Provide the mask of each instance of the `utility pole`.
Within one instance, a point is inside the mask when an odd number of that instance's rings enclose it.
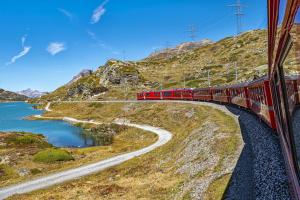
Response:
[[[235,13],[234,13],[236,17],[236,36],[234,37],[236,48],[238,48],[237,43],[237,36],[241,33],[242,29],[242,18],[244,15],[243,11],[242,13],[242,8],[246,6],[242,4],[241,4],[240,0],[236,0],[236,3],[228,6],[231,7],[235,8]],[[235,67],[235,79],[236,83],[238,82],[238,78],[237,59],[234,63]]]
[[[237,61],[235,61],[235,81],[238,82],[238,72],[237,65]]]
[[[171,45],[169,41],[166,41],[165,44],[165,48],[168,49],[172,46]]]
[[[207,74],[208,78],[208,86],[210,87],[211,86],[210,79],[210,70],[208,70],[208,76]]]
[[[160,90],[164,89],[163,88],[163,81],[164,77],[164,73],[161,69],[160,77],[161,81],[160,79]]]
[[[124,63],[126,59],[125,55],[126,53],[126,52],[124,49],[122,52],[123,59],[122,57],[123,61]]]
[[[186,81],[185,72],[183,72],[184,80],[184,88],[186,88]]]
[[[191,38],[191,41],[195,42],[195,40],[197,37],[197,31],[198,31],[196,26],[194,25],[190,25],[188,30],[186,32],[188,33],[188,37]]]
[[[242,29],[242,18],[244,15],[243,11],[242,13],[242,8],[246,6],[242,4],[241,4],[240,0],[237,0],[235,4],[229,5],[227,6],[235,8],[235,13],[234,13],[236,17],[236,29],[237,27],[236,31],[237,30],[236,34],[239,35],[241,33]]]

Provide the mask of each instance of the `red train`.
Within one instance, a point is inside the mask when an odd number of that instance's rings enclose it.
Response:
[[[137,94],[137,100],[166,100],[184,100],[207,101],[237,105],[253,112],[264,121],[278,134],[285,161],[292,197],[296,199],[300,200],[300,132],[293,125],[295,107],[300,104],[300,8],[300,0],[268,0],[268,66],[269,68],[268,75],[252,82],[243,83],[236,85],[194,89],[183,89],[143,92]]]
[[[137,93],[137,100],[183,100],[206,101],[216,102],[220,103],[233,104],[246,109],[253,111],[259,117],[267,123],[272,129],[276,130],[276,123],[274,110],[273,106],[271,93],[270,82],[266,76],[257,80],[251,82],[234,85],[218,87],[203,88],[195,89],[176,89],[172,90],[152,91],[148,91]],[[300,88],[300,77],[296,76],[288,77],[286,83],[289,87],[288,93],[290,106],[293,108],[299,103],[299,95],[298,88]]]

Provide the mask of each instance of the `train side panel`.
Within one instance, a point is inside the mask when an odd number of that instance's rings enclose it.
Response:
[[[201,89],[195,89],[194,92],[193,96],[194,100],[207,101],[211,101],[213,99],[212,94],[211,88],[205,88]]]
[[[245,108],[249,108],[249,102],[247,92],[247,87],[243,85],[241,85],[239,86],[231,87],[227,90],[229,90],[230,100],[231,103]]]
[[[213,101],[224,103],[229,103],[230,101],[230,99],[229,101],[230,97],[228,93],[228,89],[226,88],[214,88],[213,87],[212,92]]]
[[[296,103],[297,105],[300,104],[300,76],[298,76],[296,82],[296,86],[295,90],[296,96]]]
[[[257,114],[260,118],[266,122],[271,128],[276,129],[276,125],[274,112],[271,95],[270,87],[269,80],[268,82],[265,78],[258,81],[253,82],[255,83],[250,83],[248,87],[249,96],[250,108],[253,112]]]

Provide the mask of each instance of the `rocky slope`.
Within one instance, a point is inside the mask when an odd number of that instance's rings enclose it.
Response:
[[[242,34],[236,38],[228,37],[214,43],[209,40],[206,40],[194,43],[184,43],[172,49],[166,49],[152,54],[148,57],[142,60],[134,62],[126,62],[115,60],[109,60],[104,66],[100,66],[96,71],[84,73],[84,76],[79,76],[69,83],[59,88],[51,94],[43,96],[40,100],[55,100],[102,99],[135,98],[136,91],[164,88],[187,87],[208,87],[208,73],[210,78],[210,82],[212,86],[224,84],[236,83],[235,76],[235,69],[237,69],[239,82],[253,79],[254,77],[264,75],[267,70],[267,30],[253,30]]]
[[[73,78],[69,83],[68,81],[67,85],[70,85],[82,78],[89,76],[93,73],[93,71],[88,69],[85,69],[80,72],[80,73],[73,77]]]
[[[28,97],[12,92],[1,89],[0,90],[0,101],[24,101],[28,99]]]
[[[213,44],[213,41],[212,41],[208,39],[204,39],[198,42],[189,42],[183,43],[179,45],[174,48],[167,48],[159,51],[153,52],[155,53],[150,54],[149,58],[164,58],[168,57],[170,58],[179,54],[186,52],[205,46],[209,44]]]
[[[33,90],[29,88],[28,89],[16,92],[18,93],[18,94],[26,96],[30,98],[38,98],[46,94],[46,92],[41,92],[37,90]]]

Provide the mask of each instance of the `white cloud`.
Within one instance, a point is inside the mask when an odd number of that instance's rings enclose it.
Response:
[[[93,39],[95,39],[93,40],[97,39],[96,36],[97,35],[93,32],[89,30],[87,30],[87,34]]]
[[[60,8],[58,8],[58,11],[62,13],[64,15],[71,20],[73,20],[73,14],[70,12],[64,9]]]
[[[9,65],[15,63],[16,60],[24,56],[28,53],[29,53],[29,52],[31,48],[30,46],[26,46],[22,49],[24,50],[22,51],[17,55],[13,57],[12,57],[10,62],[6,63],[6,65]]]
[[[26,41],[27,35],[25,35],[21,38],[22,46],[24,49],[24,45]]]
[[[92,40],[94,40],[96,45],[102,47],[102,48],[107,50],[111,50],[112,48],[106,45],[105,43],[98,39],[97,35],[93,32],[89,30],[87,30],[87,34],[91,37]]]
[[[105,14],[106,10],[104,7],[109,1],[110,0],[105,0],[100,6],[95,9],[91,18],[91,24],[93,24],[98,23],[103,15]]]
[[[55,55],[67,49],[66,48],[66,47],[64,43],[58,42],[53,42],[49,44],[46,50],[52,55],[54,56]]]
[[[24,46],[25,44],[27,35],[23,35],[25,36],[22,36],[21,41],[21,43],[23,50],[15,56],[12,57],[10,61],[5,64],[8,65],[15,63],[16,61],[17,60],[29,53],[30,49],[31,51],[31,46]]]

